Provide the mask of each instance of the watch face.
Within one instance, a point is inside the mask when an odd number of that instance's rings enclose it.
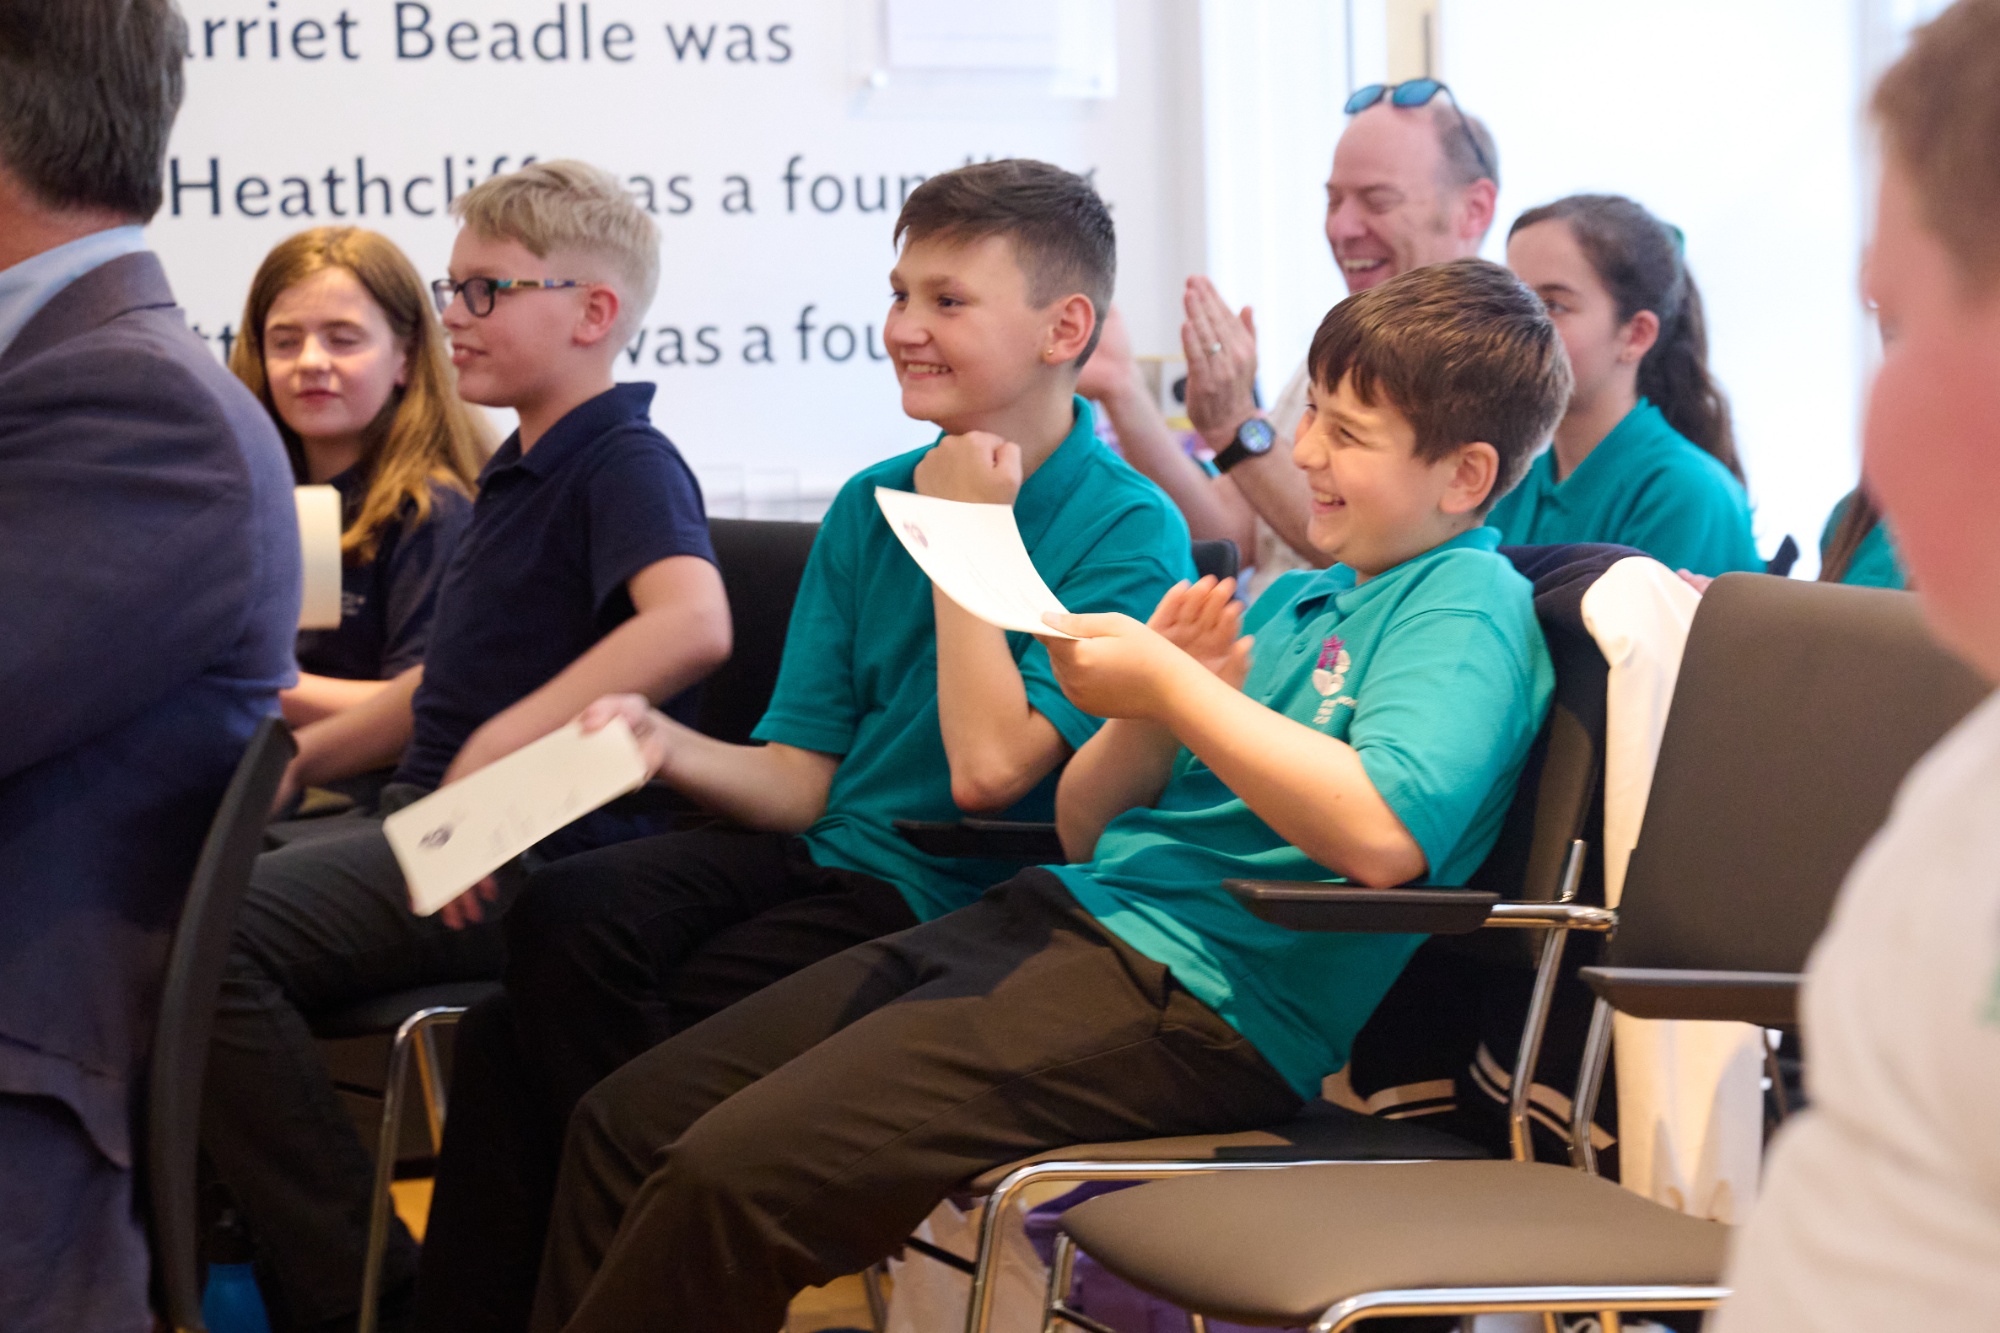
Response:
[[[1252,418],[1244,423],[1237,432],[1237,441],[1250,455],[1262,455],[1268,452],[1274,443],[1274,432],[1268,421],[1262,418]]]

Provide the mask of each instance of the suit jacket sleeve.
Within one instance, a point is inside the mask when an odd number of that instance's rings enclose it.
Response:
[[[15,374],[0,383],[0,703],[10,719],[0,730],[0,780],[113,729],[202,674],[240,636],[250,610],[256,567],[251,520],[252,488],[223,408],[188,369],[160,356],[100,345],[35,359],[33,376]]]

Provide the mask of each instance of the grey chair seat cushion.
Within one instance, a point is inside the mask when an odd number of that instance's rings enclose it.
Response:
[[[1221,1173],[1152,1183],[1088,1200],[1064,1214],[1062,1226],[1098,1263],[1137,1287],[1197,1313],[1251,1324],[1294,1325],[1309,1323],[1337,1302],[1372,1291],[1535,1285],[1714,1285],[1720,1280],[1730,1228],[1668,1210],[1603,1179],[1556,1165],[1494,1161],[1439,1161],[1302,1167],[1285,1171]]]
[[[1320,1100],[1309,1103],[1295,1119],[1280,1126],[1228,1134],[1172,1137],[1076,1145],[1053,1149],[989,1170],[971,1181],[966,1192],[977,1197],[989,1193],[1006,1175],[1023,1166],[1047,1161],[1170,1162],[1281,1162],[1483,1158],[1482,1149],[1458,1137],[1409,1121],[1370,1116]]]
[[[439,984],[376,996],[316,1018],[311,1025],[315,1036],[322,1038],[350,1038],[395,1032],[409,1016],[423,1009],[442,1007],[466,1008],[499,992],[502,986],[496,981],[472,981]]]

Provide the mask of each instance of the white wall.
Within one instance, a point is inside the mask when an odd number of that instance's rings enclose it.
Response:
[[[936,173],[976,156],[1032,155],[1095,174],[1121,228],[1121,296],[1142,346],[1173,343],[1180,281],[1202,257],[1197,15],[1193,0],[1116,0],[1115,96],[1099,100],[1053,97],[993,79],[866,81],[881,44],[882,0],[764,0],[696,9],[629,0],[428,0],[428,33],[406,32],[401,51],[426,58],[399,58],[395,0],[182,0],[195,45],[187,101],[170,148],[184,182],[206,183],[217,158],[220,194],[185,188],[150,230],[189,317],[210,336],[235,323],[251,274],[270,245],[299,227],[342,220],[377,226],[406,247],[426,277],[443,275],[454,228],[441,207],[446,159],[456,188],[527,156],[578,156],[651,183],[665,240],[663,279],[646,338],[619,373],[660,383],[654,419],[718,488],[743,488],[743,469],[794,475],[805,494],[827,494],[858,467],[928,439],[929,428],[902,417],[891,372],[863,349],[833,363],[826,340],[835,324],[879,341],[899,177]],[[493,61],[488,52],[511,20],[528,41],[563,10],[568,60]],[[718,25],[708,60],[674,55],[663,26]],[[693,339],[707,327],[714,365],[658,365],[663,327],[680,329],[689,361],[705,356]],[[379,186],[356,216],[355,158],[393,190],[386,216]],[[314,216],[280,216],[286,176],[310,193]],[[752,325],[769,330],[773,364],[745,363]],[[754,213],[724,212],[731,175],[748,181]],[[630,27],[621,62],[608,59],[602,39],[615,22]],[[886,177],[887,211],[855,211],[856,175],[871,207]],[[445,46],[454,22],[477,25],[460,31],[461,62]],[[583,59],[581,21],[587,8],[593,34],[590,60]],[[812,326],[802,359],[798,325],[806,305]],[[557,52],[558,31],[547,29],[542,49]],[[673,185],[692,202],[674,214]],[[790,203],[784,174],[798,160]]]
[[[1207,272],[1233,307],[1251,306],[1259,333],[1260,379],[1269,402],[1302,358],[1324,313],[1346,294],[1324,236],[1325,182],[1343,119],[1348,58],[1345,6],[1323,0],[1204,0],[1201,11],[1202,107],[1206,162]],[[1180,355],[1179,341],[1158,350]]]
[[[1708,307],[1713,368],[1731,396],[1764,551],[1791,532],[1806,551],[1798,573],[1817,569],[1816,537],[1830,507],[1855,481],[1869,327],[1858,299],[1862,181],[1860,5],[1832,0],[1516,0],[1446,0],[1442,7],[1444,77],[1492,127],[1500,144],[1503,181],[1500,216],[1488,253],[1500,259],[1506,224],[1527,208],[1579,190],[1628,193],[1686,231],[1690,264]]]

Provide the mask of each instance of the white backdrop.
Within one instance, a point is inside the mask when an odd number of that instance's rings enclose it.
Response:
[[[1458,0],[1442,6],[1444,76],[1490,124],[1500,144],[1503,188],[1489,256],[1502,259],[1506,227],[1519,212],[1569,193],[1588,190],[1627,193],[1685,230],[1688,260],[1707,305],[1712,368],[1732,399],[1738,443],[1749,475],[1759,547],[1768,555],[1789,532],[1805,551],[1797,573],[1816,574],[1819,526],[1858,473],[1859,420],[1873,331],[1860,303],[1857,277],[1863,240],[1862,5],[1825,0],[1557,0]]]
[[[406,248],[426,278],[443,274],[454,230],[444,196],[529,157],[580,156],[615,171],[655,210],[665,239],[661,293],[618,374],[659,383],[654,417],[715,491],[769,485],[824,497],[857,468],[926,440],[928,429],[903,417],[880,343],[893,219],[904,186],[975,157],[1030,155],[1094,174],[1120,225],[1120,293],[1142,350],[1177,347],[1179,283],[1202,256],[1198,24],[1192,4],[1102,0],[1093,15],[1117,40],[1090,69],[1111,97],[1059,97],[1019,76],[891,74],[879,87],[868,76],[886,63],[885,0],[752,0],[696,7],[631,0],[183,0],[193,47],[187,100],[170,149],[169,201],[149,231],[193,323],[216,343],[235,324],[253,269],[274,242],[302,227],[344,221],[379,228]]]

